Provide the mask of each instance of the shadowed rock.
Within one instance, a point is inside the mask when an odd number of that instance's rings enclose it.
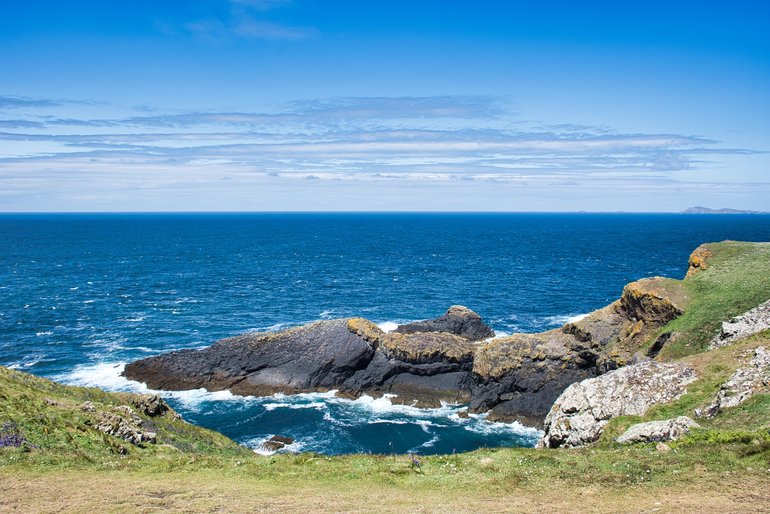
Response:
[[[625,287],[620,300],[591,313],[579,321],[567,324],[560,328],[537,334],[515,334],[490,341],[477,349],[474,361],[471,412],[490,411],[488,419],[503,421],[517,420],[531,426],[542,426],[543,420],[556,399],[570,384],[593,377],[635,361],[639,357],[635,355],[646,341],[664,324],[680,314],[688,300],[677,281],[656,277],[633,282]]]
[[[407,334],[418,332],[444,332],[454,334],[463,337],[472,341],[477,341],[489,338],[495,335],[493,330],[483,322],[480,316],[475,312],[463,306],[455,305],[449,308],[446,313],[436,319],[420,321],[398,326],[394,332]]]
[[[262,396],[278,392],[290,393],[335,390],[355,396],[362,394],[398,394],[398,401],[413,402],[425,406],[436,406],[442,401],[456,402],[468,401],[470,394],[470,375],[473,357],[473,346],[467,339],[448,333],[387,334],[366,319],[354,318],[318,322],[281,332],[266,334],[254,333],[221,340],[210,347],[200,350],[183,350],[144,359],[127,365],[124,371],[126,377],[144,382],[151,388],[171,390],[193,389],[202,387],[212,391],[227,389],[237,394]]]

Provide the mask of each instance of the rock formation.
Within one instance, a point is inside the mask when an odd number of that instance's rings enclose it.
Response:
[[[588,379],[571,385],[559,396],[545,419],[545,432],[537,447],[555,448],[560,447],[580,447],[598,440],[610,419],[625,415],[643,415],[651,406],[672,401],[678,398],[686,392],[686,385],[697,379],[694,370],[681,363],[660,363],[653,361],[646,361],[609,372],[596,378]]]
[[[178,390],[204,388],[214,391],[228,389],[237,394],[252,395],[336,390],[352,396],[364,395],[397,394],[396,401],[432,407],[442,402],[470,402],[470,412],[489,412],[489,420],[516,421],[540,427],[554,400],[571,384],[640,360],[640,350],[659,328],[683,312],[689,300],[680,281],[655,277],[627,284],[620,299],[574,323],[539,334],[519,334],[488,340],[494,334],[477,313],[463,306],[453,306],[439,318],[399,326],[393,333],[385,333],[372,323],[359,318],[322,321],[276,333],[249,333],[219,341],[203,350],[183,350],[141,360],[127,365],[123,375],[157,389]],[[647,354],[653,357],[666,343],[672,334],[662,334]]]
[[[765,330],[770,329],[770,300],[765,302],[741,315],[722,323],[720,333],[710,342],[709,349],[712,349],[727,346],[737,340],[744,338]]]
[[[539,426],[556,398],[570,384],[625,365],[660,326],[680,314],[688,302],[678,281],[657,277],[634,282],[625,287],[620,300],[562,328],[538,334],[519,334],[483,342],[494,334],[477,313],[465,307],[453,306],[439,318],[402,325],[391,333],[385,333],[372,323],[359,318],[322,321],[276,333],[250,333],[222,340],[203,350],[183,350],[141,360],[125,366],[125,377],[144,382],[155,389],[178,390],[204,388],[214,391],[228,389],[236,394],[251,395],[335,390],[354,396],[365,394],[397,394],[396,401],[434,407],[441,402],[470,402],[471,412],[490,411],[490,420],[518,420],[528,425]]]
[[[157,436],[151,422],[143,420],[129,405],[121,405],[116,407],[111,411],[98,411],[92,402],[88,401],[81,404],[81,410],[85,412],[96,413],[94,428],[106,434],[120,438],[132,444],[138,445],[145,442],[155,444]],[[156,395],[136,395],[132,403],[146,415],[153,417],[161,415],[170,410],[168,405]]]
[[[371,322],[358,318],[318,322],[281,332],[264,334],[253,333],[222,340],[203,350],[184,350],[137,361],[126,366],[124,373],[128,378],[140,380],[157,389],[182,390],[202,387],[212,391],[227,389],[241,395],[269,395],[277,392],[290,393],[336,389],[345,394],[396,394],[401,401],[432,407],[441,401],[456,402],[469,401],[474,346],[468,339],[446,332],[385,333]],[[471,319],[478,314],[465,308]],[[460,330],[468,325],[458,324]]]
[[[719,413],[722,409],[737,406],[743,403],[760,390],[770,389],[770,350],[765,347],[758,347],[752,351],[752,357],[746,366],[739,368],[728,381],[723,384],[712,403],[704,409],[698,409],[695,414],[702,417],[711,417]]]
[[[640,423],[631,426],[620,436],[615,440],[620,443],[659,442],[676,440],[694,428],[701,428],[696,422],[687,416],[680,416],[673,419]]]
[[[407,334],[418,332],[448,332],[465,338],[471,341],[478,341],[494,337],[494,331],[484,323],[478,314],[464,306],[454,305],[449,308],[445,314],[436,319],[420,321],[398,326],[394,332]]]
[[[572,383],[595,376],[627,364],[658,328],[683,312],[688,300],[678,281],[656,277],[633,282],[624,288],[621,299],[606,307],[594,312],[577,322],[565,324],[562,328],[536,334],[515,334],[509,337],[496,339],[478,348],[474,359],[471,410],[475,412],[490,411],[489,420],[518,420],[527,425],[542,426],[543,419],[560,393]]]

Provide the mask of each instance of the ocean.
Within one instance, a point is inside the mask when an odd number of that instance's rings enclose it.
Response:
[[[144,385],[119,376],[126,362],[171,350],[209,346],[215,340],[249,331],[273,331],[317,320],[357,316],[368,318],[387,330],[399,323],[436,317],[455,303],[475,309],[498,334],[547,330],[616,300],[626,282],[649,276],[684,277],[689,253],[703,242],[726,240],[770,241],[770,215],[586,214],[273,214],[0,214],[0,364],[74,385],[94,386],[116,391],[148,391]],[[189,421],[219,431],[257,451],[263,440],[277,433],[297,439],[289,450],[333,454],[357,452],[387,453],[412,451],[423,454],[461,452],[485,446],[531,446],[540,432],[520,424],[491,423],[482,416],[459,417],[464,406],[448,405],[429,410],[394,404],[387,398],[342,399],[329,392],[259,398],[199,390],[161,394]]]

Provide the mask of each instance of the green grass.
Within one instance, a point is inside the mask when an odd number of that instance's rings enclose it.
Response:
[[[93,428],[97,413],[85,412],[80,407],[86,401],[92,402],[98,410],[107,412],[120,405],[131,405],[132,393],[109,393],[93,388],[69,387],[24,373],[0,367],[0,425],[6,422],[15,423],[29,444],[20,450],[0,449],[0,461],[14,452],[32,457],[34,461],[53,466],[71,466],[80,463],[88,465],[114,461],[117,455],[123,462],[160,462],[177,459],[182,455],[240,457],[252,453],[221,434],[184,422],[171,411],[157,417],[139,416],[152,422],[157,433],[157,444],[145,443],[140,447],[101,432]]]
[[[752,243],[728,241],[707,245],[714,254],[708,260],[709,268],[697,273],[681,282],[691,300],[685,313],[662,328],[659,333],[671,332],[677,335],[664,348],[660,356],[665,360],[671,360],[703,351],[709,342],[719,331],[722,321],[741,314],[765,301],[770,299],[770,243]]]

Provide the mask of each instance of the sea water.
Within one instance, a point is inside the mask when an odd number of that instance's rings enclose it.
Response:
[[[362,316],[388,330],[403,322],[436,317],[455,303],[473,308],[501,335],[551,329],[615,300],[627,282],[654,275],[682,278],[689,253],[702,242],[730,240],[770,241],[770,215],[566,214],[138,214],[0,215],[0,364],[67,383],[121,391],[148,391],[143,384],[126,380],[120,374],[126,362],[177,349],[206,347],[216,340],[249,331],[278,330],[321,319]],[[451,453],[487,446],[533,445],[540,432],[516,423],[492,423],[479,416],[461,417],[462,404],[423,410],[384,398],[341,399],[331,393],[245,397],[197,390],[162,394],[188,421],[219,431],[254,449],[274,433],[296,438],[290,450],[326,453],[371,452]]]

